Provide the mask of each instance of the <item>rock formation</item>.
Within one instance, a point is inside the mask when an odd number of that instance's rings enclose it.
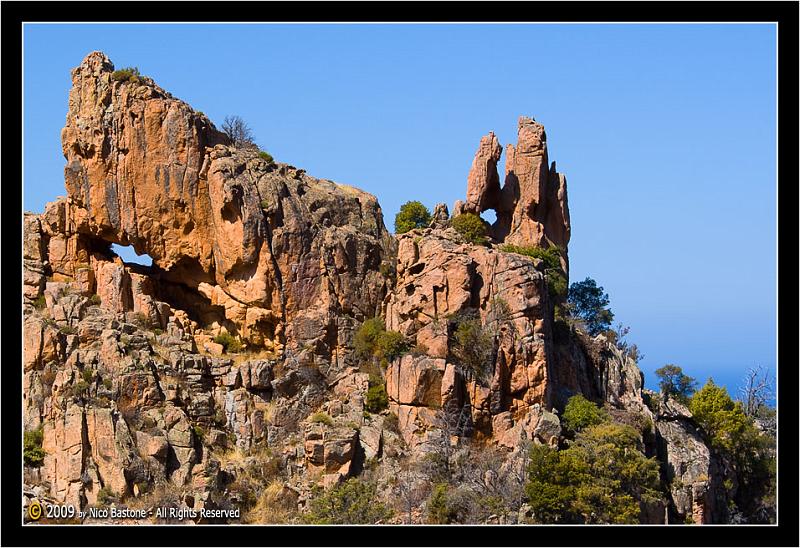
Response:
[[[497,219],[492,226],[491,233],[495,240],[521,246],[533,246],[540,247],[552,244],[566,250],[570,236],[570,225],[565,177],[556,171],[555,164],[548,164],[546,134],[542,125],[527,117],[520,117],[518,127],[518,141],[516,145],[509,144],[506,150],[506,170],[503,187],[500,188],[497,164],[503,150],[492,131],[482,138],[468,176],[467,197],[465,202],[454,207],[454,213],[472,213],[479,214],[490,209],[495,210]]]
[[[140,311],[163,323],[155,306],[136,306],[137,293],[181,307],[186,300],[195,301],[196,321],[203,325],[216,322],[256,346],[275,347],[287,340],[328,346],[331,353],[340,345],[338,330],[347,328],[347,317],[376,314],[386,290],[377,268],[391,254],[392,242],[384,227],[379,206],[374,197],[356,189],[313,178],[290,166],[269,163],[252,150],[239,150],[226,146],[227,140],[206,118],[144,77],[135,82],[114,80],[112,64],[102,53],[93,52],[73,71],[67,122],[62,135],[68,198],[50,205],[44,216],[44,236],[52,272],[74,277],[76,265],[90,266],[101,297],[109,297],[119,311]],[[133,246],[137,253],[151,256],[155,268],[152,278],[171,285],[170,293],[152,294],[131,277],[122,265],[113,267],[100,257],[110,243]],[[41,268],[32,262],[27,275],[31,288],[41,286]],[[30,261],[42,260],[35,241],[30,240]]]
[[[657,452],[668,465],[664,476],[681,478],[670,493],[672,518],[722,521],[718,492],[718,466],[684,411],[668,405],[654,413],[644,404],[641,373],[633,360],[601,336],[593,339],[556,321],[543,261],[503,250],[499,243],[562,247],[565,264],[570,231],[565,178],[548,163],[545,129],[530,118],[520,118],[517,145],[508,145],[504,186],[496,170],[502,148],[493,133],[483,137],[468,177],[466,201],[457,203],[453,213],[497,211],[489,246],[467,244],[450,225],[447,206],[437,205],[430,227],[394,237],[386,231],[376,198],[358,189],[309,176],[301,169],[267,160],[254,149],[237,149],[207,118],[144,77],[121,78],[105,55],[94,51],[75,69],[62,141],[67,195],[46,205],[44,212],[24,216],[24,428],[43,431],[44,466],[26,471],[33,486],[25,492],[86,508],[111,493],[126,500],[167,485],[182,508],[214,508],[237,500],[253,466],[269,465],[284,480],[279,492],[296,507],[305,508],[316,484],[331,487],[371,466],[386,497],[400,497],[391,479],[432,453],[463,459],[469,439],[496,452],[502,467],[491,473],[523,483],[528,443],[560,444],[563,437],[558,413],[571,395],[581,394],[626,416],[645,417],[655,424]],[[354,332],[365,319],[381,315],[387,329],[400,333],[412,350],[379,366],[354,353]],[[481,332],[480,367],[469,367],[457,333],[463,323]],[[125,263],[111,251],[112,243],[130,246],[153,259],[152,268]],[[389,410],[369,413],[368,392],[375,382],[385,382]],[[518,520],[516,510],[501,520]]]

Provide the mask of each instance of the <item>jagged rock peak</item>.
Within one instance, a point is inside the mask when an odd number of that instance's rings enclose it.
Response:
[[[498,209],[500,194],[500,182],[497,170],[497,163],[501,156],[502,148],[494,133],[490,133],[481,139],[478,151],[475,156],[468,176],[467,197],[464,208],[465,212],[479,213],[488,209]]]
[[[506,149],[506,169],[504,183],[501,189],[496,167],[503,149],[492,131],[482,138],[472,164],[468,177],[466,202],[454,206],[454,214],[470,212],[479,214],[490,209],[496,210],[497,219],[492,227],[491,234],[496,241],[503,241],[523,246],[545,246],[554,243],[566,251],[570,236],[570,228],[566,186],[566,178],[555,171],[555,162],[549,167],[545,127],[532,118],[521,116],[518,122],[517,145],[509,144]]]

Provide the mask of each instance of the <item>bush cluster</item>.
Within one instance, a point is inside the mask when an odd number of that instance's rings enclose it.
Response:
[[[409,344],[402,335],[396,331],[386,330],[382,318],[376,317],[367,320],[358,328],[354,336],[354,348],[357,356],[363,359],[378,359],[381,363],[385,364],[401,356],[409,350]]]
[[[44,450],[42,449],[43,435],[43,431],[41,427],[37,429],[24,432],[24,438],[23,451],[24,461],[27,466],[38,467],[42,466],[45,454]]]
[[[487,243],[486,232],[487,234],[487,223],[478,215],[471,213],[466,213],[453,217],[450,225],[470,243],[479,245],[483,245]]]
[[[581,395],[577,395],[570,398],[565,408],[563,415],[563,422],[565,427],[570,431],[576,433],[588,428],[608,421],[609,417],[605,411]]]
[[[432,218],[430,211],[420,201],[409,201],[402,205],[395,218],[395,234],[402,234],[416,228],[425,228],[429,226]]]
[[[274,159],[273,159],[272,155],[265,151],[261,150],[260,152],[259,150],[259,157],[265,160],[269,163],[274,163]]]
[[[450,318],[451,342],[452,352],[458,363],[477,380],[484,381],[491,373],[492,360],[494,349],[494,338],[490,332],[486,330],[477,314],[470,312]]]
[[[531,448],[526,494],[533,511],[535,521],[541,523],[639,523],[640,504],[660,499],[659,484],[659,467],[655,458],[647,459],[643,453],[638,432],[630,426],[611,423],[603,423],[591,426],[578,433],[572,445],[567,449],[559,451],[544,445],[535,445]]]
[[[325,492],[317,491],[317,495],[310,501],[310,511],[301,518],[304,523],[315,524],[372,524],[389,519],[393,514],[385,505],[376,500],[376,489],[374,485],[355,478],[350,478],[342,484]]]
[[[119,81],[123,82],[128,81],[135,83],[139,82],[142,77],[137,67],[127,67],[117,70],[112,73],[112,80]]]
[[[739,485],[735,498],[737,506],[748,515],[756,517],[755,521],[763,522],[773,518],[764,517],[758,518],[756,514],[761,513],[759,508],[770,507],[767,512],[774,513],[774,500],[776,485],[774,445],[776,439],[760,432],[751,418],[747,417],[741,402],[732,400],[725,388],[717,385],[710,378],[703,387],[693,395],[689,407],[694,419],[710,439],[711,445],[725,457],[727,461],[732,463]]]
[[[372,413],[378,413],[388,408],[388,396],[384,380],[382,378],[375,376],[371,376],[365,402],[365,405],[368,411]]]
[[[310,417],[309,422],[312,423],[316,423],[323,424],[327,426],[333,426],[333,421],[331,417],[325,412],[320,411],[315,413]]]
[[[481,497],[473,490],[464,486],[454,486],[444,482],[434,485],[426,504],[427,522],[433,524],[469,523],[487,516],[492,511],[488,508],[503,511],[505,506],[498,497],[487,496]]]
[[[231,334],[229,332],[225,331],[214,337],[213,342],[221,345],[224,347],[225,353],[239,353],[242,349],[242,343],[235,337]]]
[[[102,507],[107,506],[114,502],[118,501],[119,497],[113,490],[108,487],[103,487],[98,491],[97,500],[97,504]]]

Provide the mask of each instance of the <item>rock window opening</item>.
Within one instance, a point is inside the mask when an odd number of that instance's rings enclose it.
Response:
[[[490,225],[492,225],[496,222],[497,216],[495,210],[489,209],[480,214],[480,217]]]
[[[153,264],[152,258],[146,254],[137,254],[132,246],[124,246],[117,244],[112,244],[111,247],[112,251],[118,255],[126,264],[136,264],[149,267]]]

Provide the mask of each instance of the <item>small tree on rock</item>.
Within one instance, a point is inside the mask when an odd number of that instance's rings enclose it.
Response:
[[[409,201],[402,205],[395,218],[395,234],[402,234],[416,228],[424,228],[428,227],[432,219],[430,211],[420,201]]]
[[[598,286],[595,280],[588,277],[584,281],[572,283],[568,292],[568,301],[573,314],[585,323],[587,331],[590,335],[595,336],[606,330],[611,326],[614,316],[612,311],[608,307],[610,301],[602,286]]]
[[[223,121],[222,128],[223,132],[227,134],[236,148],[245,148],[255,146],[254,137],[252,130],[242,118],[237,115],[227,116]]]
[[[669,396],[673,397],[684,403],[688,403],[689,399],[696,389],[697,384],[694,378],[685,375],[680,367],[674,364],[668,364],[654,371],[660,380],[659,385],[663,394]]]

